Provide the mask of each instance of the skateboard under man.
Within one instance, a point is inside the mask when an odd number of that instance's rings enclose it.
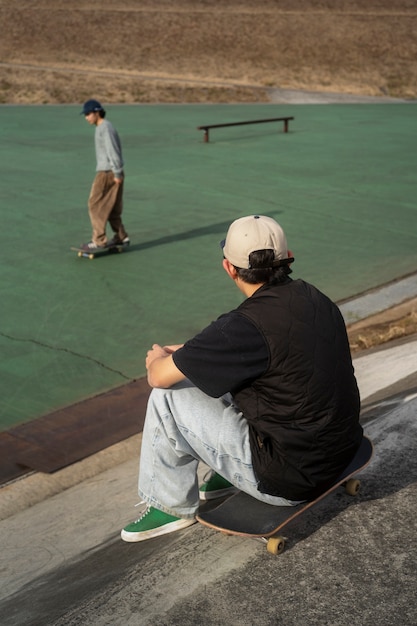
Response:
[[[85,249],[82,247],[71,247],[70,249],[77,252],[78,257],[83,257],[93,259],[97,256],[104,254],[121,253],[129,247],[129,243],[111,244],[106,246],[94,249]]]
[[[360,480],[352,478],[361,470],[367,466],[371,459],[373,451],[372,442],[365,436],[353,460],[333,485],[316,499],[294,506],[275,506],[261,502],[243,492],[239,492],[232,496],[215,508],[198,514],[197,519],[201,524],[230,535],[248,536],[262,539],[266,541],[268,553],[279,555],[284,550],[286,538],[279,534],[288,523],[326,497],[340,486],[344,485],[347,493],[353,496],[358,493],[360,486]]]

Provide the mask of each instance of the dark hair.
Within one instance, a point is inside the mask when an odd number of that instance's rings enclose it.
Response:
[[[105,118],[106,114],[106,111],[103,109],[101,109],[98,111],[101,118]]]
[[[267,283],[272,285],[288,281],[288,276],[292,271],[289,265],[294,259],[284,260],[274,264],[274,250],[260,250],[252,252],[249,256],[250,269],[236,268],[239,276],[245,283],[254,284]]]

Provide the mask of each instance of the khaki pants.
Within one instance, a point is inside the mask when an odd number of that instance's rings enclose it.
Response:
[[[88,202],[89,215],[92,227],[92,239],[97,245],[102,246],[107,244],[106,227],[108,221],[115,235],[122,241],[127,235],[121,217],[123,206],[123,182],[119,184],[115,182],[113,171],[101,171],[97,173],[93,182]]]

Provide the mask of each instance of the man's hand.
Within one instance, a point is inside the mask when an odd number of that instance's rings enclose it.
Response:
[[[164,346],[163,349],[170,354],[174,352],[183,347],[184,344],[174,344],[176,345],[172,345]]]
[[[186,378],[176,366],[172,358],[172,353],[182,345],[175,345],[162,347],[158,344],[153,344],[152,349],[147,352],[146,360],[147,376],[148,382],[151,387],[168,388]]]
[[[172,353],[169,351],[165,349],[167,348],[162,347],[158,344],[153,344],[152,349],[147,352],[146,361],[146,366],[147,371],[155,359],[168,357]]]

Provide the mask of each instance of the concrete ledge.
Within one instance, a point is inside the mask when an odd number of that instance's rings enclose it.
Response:
[[[10,517],[21,511],[62,492],[126,461],[139,458],[139,454],[142,435],[140,433],[127,439],[52,474],[47,474],[39,472],[34,472],[5,485],[0,490],[0,521]]]

